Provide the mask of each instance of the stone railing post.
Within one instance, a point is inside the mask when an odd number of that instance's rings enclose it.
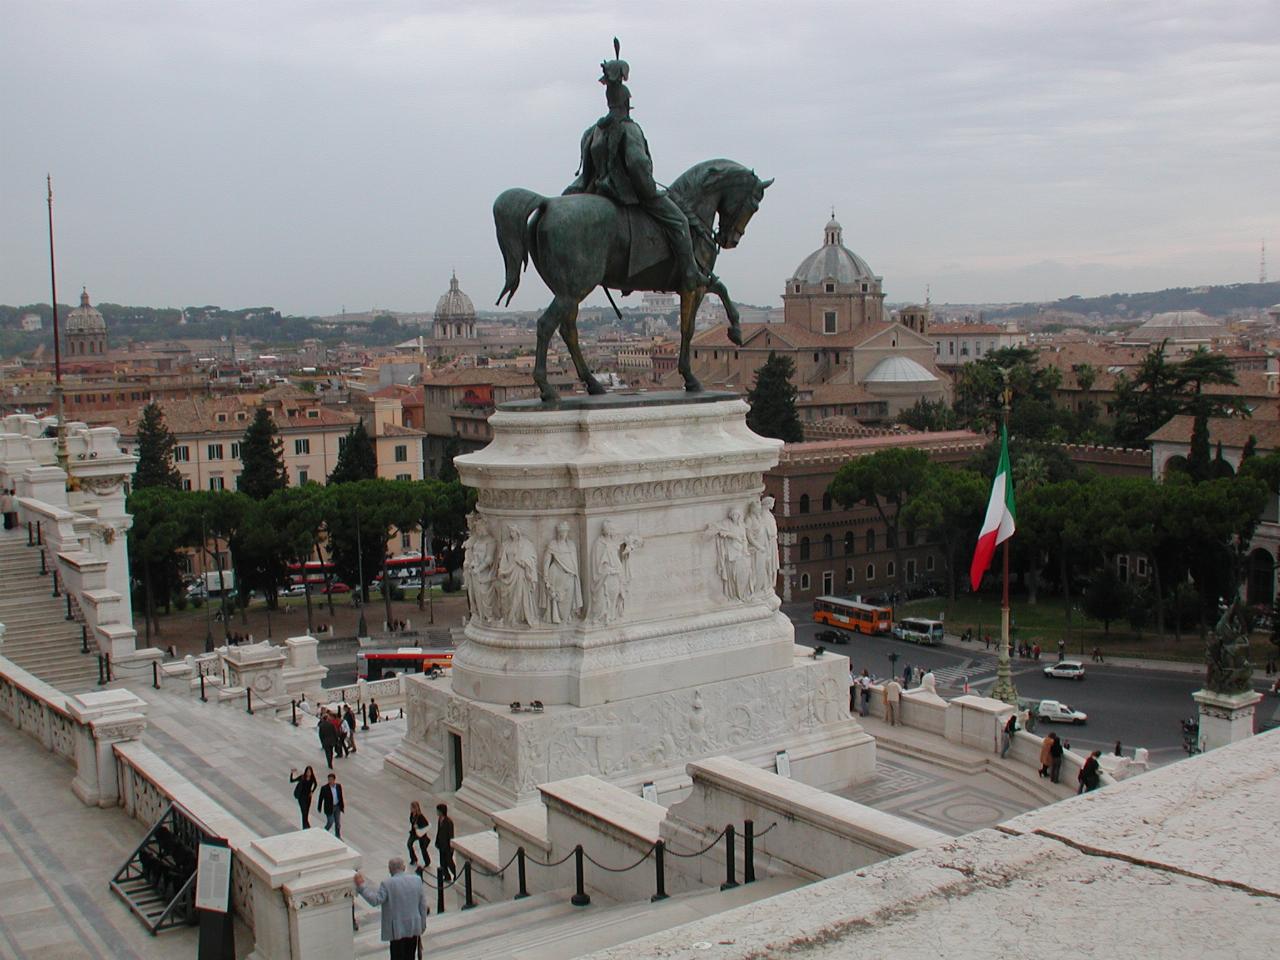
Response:
[[[1252,690],[1231,694],[1225,694],[1205,689],[1191,693],[1198,706],[1199,720],[1199,739],[1198,748],[1202,751],[1207,751],[1245,739],[1253,735],[1255,706],[1263,699],[1262,694]]]
[[[71,786],[77,797],[90,806],[111,807],[119,802],[116,762],[113,745],[120,742],[139,739],[146,725],[146,702],[129,691],[116,689],[74,695],[67,699],[66,708],[77,724],[75,752],[76,774]]]
[[[253,907],[255,946],[250,960],[308,960],[312,957],[350,957],[355,954],[352,915],[354,892],[353,875],[361,857],[345,843],[322,830],[314,828],[256,840],[238,853],[253,876]]]

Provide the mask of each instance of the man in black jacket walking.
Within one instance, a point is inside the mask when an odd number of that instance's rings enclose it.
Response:
[[[454,835],[454,824],[447,812],[447,804],[441,803],[436,806],[438,815],[434,845],[437,849],[439,862],[438,875],[444,881],[451,881],[455,874],[455,865],[453,857],[452,842]]]
[[[341,816],[345,809],[345,799],[343,787],[337,782],[336,774],[329,772],[326,784],[320,788],[319,793],[318,810],[326,815],[325,830],[331,830],[337,838],[341,839]]]

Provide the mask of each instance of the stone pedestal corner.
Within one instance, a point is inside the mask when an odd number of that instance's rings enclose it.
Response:
[[[1199,709],[1199,750],[1207,751],[1246,739],[1254,734],[1254,714],[1256,705],[1261,701],[1263,695],[1253,690],[1232,694],[1228,694],[1202,689],[1191,694]]]
[[[146,726],[146,702],[127,690],[117,689],[80,694],[69,697],[66,704],[68,712],[76,723],[75,755],[77,772],[72,782],[72,790],[81,801],[89,806],[114,807],[119,799],[116,767],[113,747],[115,743],[139,739]]]
[[[283,672],[287,657],[283,650],[265,642],[229,647],[223,657],[228,673],[229,685],[250,690],[255,698],[273,700],[285,696],[285,686]]]

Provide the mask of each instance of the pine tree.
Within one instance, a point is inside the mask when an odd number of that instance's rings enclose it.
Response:
[[[166,425],[161,407],[153,401],[144,408],[137,432],[138,465],[132,481],[132,488],[165,487],[177,490],[182,489],[182,477],[174,462],[175,436]]]
[[[1207,417],[1204,413],[1198,413],[1194,419],[1187,460],[1187,471],[1193,481],[1198,482],[1209,479],[1211,472],[1210,438]]]
[[[261,407],[257,411],[240,444],[240,451],[243,470],[239,479],[239,490],[254,500],[265,500],[273,492],[288,486],[288,477],[283,461],[283,443],[273,418],[267,408]]]
[[[344,483],[377,478],[377,464],[376,451],[372,440],[365,427],[362,419],[350,431],[341,446],[335,467],[328,479],[328,483]]]
[[[790,357],[770,352],[767,362],[756,371],[754,384],[747,397],[751,408],[747,415],[747,424],[754,431],[762,436],[780,439],[786,442],[800,442],[803,438],[803,432],[796,408],[797,391],[791,380],[795,372],[794,363]]]

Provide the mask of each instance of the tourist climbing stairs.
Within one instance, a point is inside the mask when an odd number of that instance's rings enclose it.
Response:
[[[41,574],[41,546],[28,546],[26,530],[16,530],[0,533],[0,622],[6,627],[0,653],[14,663],[65,693],[78,693],[95,688],[98,681],[98,662],[96,650],[83,654],[83,639],[80,623],[68,619],[66,596],[53,597],[53,573]]]
[[[206,835],[203,829],[178,806],[171,803],[110,882],[111,889],[121,896],[152,934],[168,928],[196,923],[195,880],[199,844]]]

